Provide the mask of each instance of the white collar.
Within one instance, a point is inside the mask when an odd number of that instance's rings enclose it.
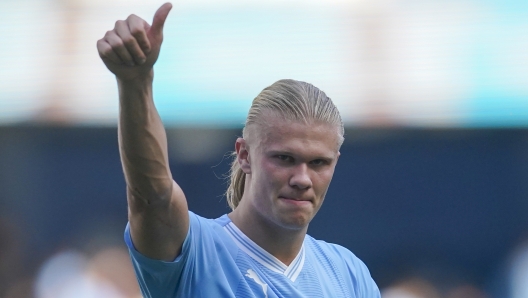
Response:
[[[233,222],[230,222],[223,227],[231,237],[238,247],[256,261],[272,271],[283,274],[293,282],[295,282],[303,267],[305,259],[305,255],[304,242],[298,254],[294,259],[289,266],[287,266],[274,256],[269,253],[259,246],[245,235]]]

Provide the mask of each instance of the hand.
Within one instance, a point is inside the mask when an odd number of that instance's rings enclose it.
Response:
[[[97,41],[97,49],[102,60],[110,71],[115,74],[118,79],[127,81],[135,79],[139,77],[152,75],[152,68],[158,57],[163,39],[163,27],[168,14],[172,8],[172,4],[165,2],[156,12],[153,19],[152,26],[142,19],[135,15],[130,15],[125,21],[121,20],[117,21],[113,30],[107,32],[103,38]]]

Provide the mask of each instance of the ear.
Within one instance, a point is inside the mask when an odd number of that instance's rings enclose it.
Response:
[[[247,143],[245,139],[241,138],[236,139],[235,148],[237,155],[237,160],[241,167],[242,171],[246,174],[251,174],[251,167],[249,157],[249,148]]]
[[[341,154],[340,151],[337,151],[336,158],[335,159],[334,166],[337,166],[338,161]]]

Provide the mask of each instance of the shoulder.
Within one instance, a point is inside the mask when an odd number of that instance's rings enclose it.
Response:
[[[324,254],[326,256],[333,259],[338,259],[341,261],[346,260],[354,262],[360,262],[364,265],[362,261],[354,254],[348,249],[340,245],[332,243],[327,242],[322,240],[318,240],[306,234],[305,244],[306,243],[313,248],[318,253]]]
[[[351,282],[353,287],[358,293],[362,293],[359,297],[379,297],[379,290],[364,262],[348,249],[340,245],[326,242],[324,241],[315,239],[307,234],[305,241],[316,258],[318,263],[327,263],[339,272],[344,279]]]
[[[205,218],[194,213],[189,210],[190,225],[188,238],[192,245],[204,245],[207,249],[211,243],[206,242],[225,242],[230,239],[226,233],[224,227],[227,221],[229,221],[224,219],[227,218],[228,219],[227,215],[223,215],[221,218],[213,219]]]
[[[227,221],[223,218],[228,218],[226,214],[216,219],[206,218],[196,214],[192,211],[188,211],[189,215],[190,223],[190,231],[195,234],[208,233],[217,233],[223,231],[224,222]]]
[[[238,250],[236,246],[224,230],[223,226],[214,219],[207,219],[189,211],[190,226],[180,254],[171,262],[150,259],[140,254],[134,247],[130,237],[128,227],[125,232],[125,240],[129,248],[133,266],[144,297],[204,297],[199,294],[215,292],[219,287],[224,290],[230,288],[231,284],[236,284],[242,277],[233,260],[237,256]],[[216,280],[215,287],[204,288],[196,287],[197,283],[205,280]],[[205,297],[214,297],[209,294]]]

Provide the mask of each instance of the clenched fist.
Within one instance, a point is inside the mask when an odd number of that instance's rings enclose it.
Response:
[[[109,70],[116,75],[117,78],[124,81],[132,80],[142,76],[147,76],[152,74],[152,68],[158,57],[163,38],[163,27],[166,19],[172,7],[171,3],[164,3],[156,12],[153,19],[152,25],[135,15],[131,15],[125,20],[121,20],[117,21],[113,30],[107,32],[103,38],[97,41],[97,48],[101,58]]]

